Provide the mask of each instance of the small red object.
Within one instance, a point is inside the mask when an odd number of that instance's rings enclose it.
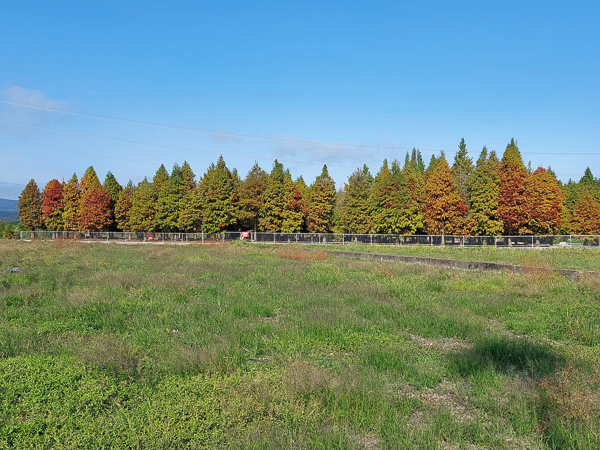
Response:
[[[249,232],[242,232],[241,235],[241,237],[246,238],[250,237],[249,236]]]

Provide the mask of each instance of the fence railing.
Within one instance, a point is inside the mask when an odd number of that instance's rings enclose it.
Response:
[[[490,237],[486,236],[421,235],[377,234],[296,233],[235,232],[213,233],[112,232],[48,231],[22,231],[19,237],[23,240],[49,240],[66,239],[84,241],[98,241],[132,243],[212,243],[236,241],[243,239],[256,243],[289,244],[293,243],[302,244],[377,245],[414,245],[460,247],[488,247],[511,248],[574,247],[600,248],[600,235],[531,235]]]

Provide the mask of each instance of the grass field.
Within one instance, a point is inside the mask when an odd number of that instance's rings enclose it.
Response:
[[[149,246],[5,241],[0,246],[0,447],[43,448],[313,448],[317,449],[488,448],[600,448],[600,281],[591,277],[575,281],[533,270],[526,275],[457,271],[368,261],[328,259],[324,251],[285,246],[222,245]],[[580,265],[580,253],[563,253],[560,263]]]
[[[398,246],[386,245],[351,244],[349,245],[323,245],[318,247],[327,250],[333,250],[372,253],[393,254],[421,257],[492,262],[521,265],[531,267],[568,269],[592,271],[600,271],[600,248],[575,249],[555,248],[512,249],[490,247],[432,247],[424,245]]]

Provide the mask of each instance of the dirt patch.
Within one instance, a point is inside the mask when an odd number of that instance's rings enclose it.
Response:
[[[361,449],[379,449],[380,447],[378,439],[375,436],[368,434],[358,438],[358,442],[360,450]]]
[[[273,323],[279,323],[279,318],[278,316],[268,317],[256,316],[256,319],[266,322]]]
[[[420,346],[432,348],[439,350],[443,352],[449,352],[466,350],[474,348],[473,344],[466,341],[462,341],[451,338],[431,339],[426,338],[412,334],[408,334],[412,342]]]
[[[434,409],[449,411],[453,417],[462,422],[474,420],[479,417],[479,409],[470,407],[467,397],[459,393],[459,386],[452,382],[448,381],[443,381],[433,388],[424,390],[418,390],[407,384],[403,386],[399,389],[399,393],[404,395],[409,398],[416,398],[422,403]],[[416,411],[409,420],[415,427],[423,426],[423,414]]]

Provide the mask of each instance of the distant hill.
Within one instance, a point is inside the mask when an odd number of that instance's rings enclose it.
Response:
[[[0,198],[0,211],[10,211],[17,212],[18,210],[18,202],[17,200],[13,200],[5,199]]]
[[[0,199],[0,221],[11,222],[19,222],[18,213],[18,200]]]

